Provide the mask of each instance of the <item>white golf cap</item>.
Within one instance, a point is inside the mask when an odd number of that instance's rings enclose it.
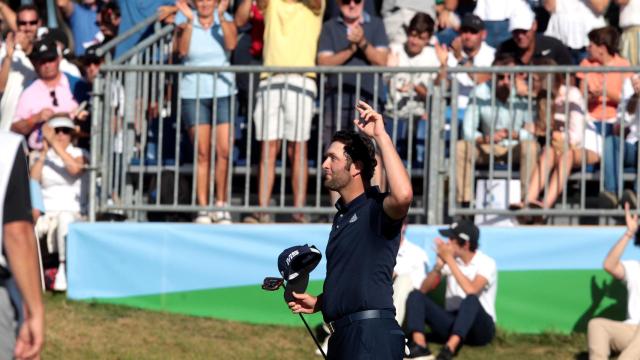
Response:
[[[515,30],[525,30],[527,31],[531,29],[536,16],[534,14],[528,7],[523,7],[517,11],[515,11],[509,20],[509,31],[511,32]]]
[[[75,126],[73,122],[70,118],[62,116],[57,116],[59,117],[54,117],[49,120],[48,120],[47,124],[52,128],[60,128],[67,127],[65,128],[75,129]]]

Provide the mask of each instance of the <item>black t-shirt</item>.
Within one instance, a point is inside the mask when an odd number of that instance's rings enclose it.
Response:
[[[372,187],[345,206],[340,200],[336,205],[338,211],[334,218],[333,225],[326,251],[327,272],[323,290],[322,311],[325,322],[333,321],[355,312],[366,310],[386,310],[395,311],[392,298],[392,275],[399,247],[402,220],[393,220],[383,211],[383,200],[388,194],[379,192],[378,187]]]
[[[32,217],[28,171],[28,167],[25,153],[20,146],[17,151],[7,188],[4,202],[3,215],[3,225],[15,221],[33,221]]]
[[[572,65],[573,63],[571,55],[568,49],[560,40],[540,34],[536,34],[536,42],[533,56],[532,56],[531,60],[545,57],[553,59],[558,65]],[[501,54],[505,53],[510,54],[520,61],[524,50],[520,49],[512,38],[503,42],[496,53]]]

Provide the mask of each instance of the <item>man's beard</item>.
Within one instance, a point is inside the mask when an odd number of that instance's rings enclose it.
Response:
[[[496,97],[500,102],[505,103],[506,103],[509,97],[510,93],[510,86],[500,85],[498,86],[497,86],[495,91],[496,95]]]
[[[349,181],[348,177],[334,176],[333,177],[324,181],[324,186],[328,189],[334,191],[338,191],[343,188],[347,185]]]

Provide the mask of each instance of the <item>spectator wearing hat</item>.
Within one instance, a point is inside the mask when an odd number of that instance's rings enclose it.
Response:
[[[487,34],[485,23],[481,18],[474,14],[468,13],[462,19],[460,27],[460,34],[450,50],[442,46],[436,46],[437,55],[441,64],[444,69],[459,67],[490,67],[495,58],[495,49],[486,43]],[[457,73],[449,74],[449,80],[454,80],[458,82],[458,108],[461,110],[466,109],[469,101],[469,95],[475,85],[483,83],[489,79],[489,74],[475,74],[459,72]]]
[[[77,65],[68,60],[73,58],[73,54],[69,48],[69,40],[67,34],[62,30],[58,28],[53,29],[47,29],[45,33],[40,36],[40,38],[46,37],[52,40],[56,43],[58,51],[60,55],[60,71],[76,78],[81,78],[82,76],[80,70]]]
[[[20,95],[27,86],[37,79],[37,75],[29,58],[32,51],[38,29],[41,25],[41,21],[37,9],[33,4],[21,6],[16,13],[16,26],[15,31],[8,33],[0,52],[0,91],[2,91],[2,97],[0,100],[0,128],[9,130],[13,121],[15,112]],[[7,10],[5,5],[0,5],[3,12]]]
[[[70,0],[56,0],[57,5],[60,9],[63,15],[68,19],[74,41],[74,51],[77,57],[84,54],[85,47],[91,44],[96,35],[100,30],[96,21],[99,8],[99,0],[84,0],[77,2]]]
[[[429,325],[434,337],[445,342],[436,360],[450,360],[461,344],[480,346],[490,343],[494,337],[496,317],[495,303],[498,284],[496,261],[478,249],[480,231],[471,221],[462,220],[453,223],[446,229],[439,230],[440,234],[448,238],[447,242],[437,237],[434,242],[437,252],[437,263],[422,284],[420,290],[412,291],[407,301],[407,328],[410,334],[410,358],[432,355],[424,332],[425,324]],[[435,288],[443,276],[447,277],[444,310],[425,294]]]
[[[545,35],[558,39],[569,48],[572,58],[573,64],[579,64],[587,55],[588,38],[587,35],[591,30],[605,26],[604,13],[609,5],[609,0],[544,0],[543,3],[545,9],[551,14],[545,33]]]
[[[72,141],[75,130],[74,122],[67,117],[54,117],[42,126],[43,145],[42,150],[31,170],[31,177],[35,180],[40,182],[45,211],[44,215],[37,220],[36,227],[36,232],[38,236],[47,240],[47,247],[50,253],[58,252],[59,265],[53,288],[57,291],[66,291],[67,286],[66,277],[66,239],[69,224],[80,219],[84,204],[84,194],[82,180],[88,158],[87,152],[73,145]]]
[[[71,89],[69,77],[59,70],[59,65],[61,58],[56,45],[54,41],[46,37],[36,42],[31,57],[32,61],[35,65],[38,79],[25,89],[20,96],[12,125],[10,130],[29,137],[29,146],[33,149],[40,149],[41,145],[41,134],[36,130],[56,113],[63,113],[71,117],[76,117],[73,113],[78,106]]]
[[[499,46],[497,52],[501,54],[511,54],[520,64],[529,65],[536,58],[547,57],[553,59],[558,65],[569,65],[573,64],[572,58],[570,53],[566,46],[558,39],[537,33],[537,22],[534,14],[529,7],[523,7],[513,14],[509,21],[509,31],[511,32],[512,38],[505,41]]]
[[[419,13],[427,14],[432,20],[436,19],[436,4],[434,0],[382,0],[381,12],[384,25],[390,44],[396,44],[401,45],[406,43],[408,34],[407,29],[415,15]],[[432,29],[431,35],[434,33]]]
[[[604,270],[616,279],[623,282],[627,289],[627,318],[624,322],[603,318],[592,318],[588,324],[587,335],[590,360],[608,360],[612,351],[618,353],[617,359],[624,360],[640,359],[640,353],[640,324],[640,260],[621,260],[622,256],[632,238],[635,246],[639,246],[638,229],[638,215],[630,211],[630,207],[627,202],[625,209],[626,230],[617,242],[610,250],[603,263]]]

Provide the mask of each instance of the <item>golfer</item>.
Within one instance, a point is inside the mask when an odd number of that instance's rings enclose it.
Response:
[[[399,246],[401,228],[413,196],[409,177],[389,135],[386,133],[382,116],[371,108],[367,103],[360,101],[356,108],[361,118],[353,122],[361,132],[339,131],[334,134],[322,165],[325,178],[324,184],[328,188],[339,193],[340,197],[336,204],[338,210],[335,216],[326,251],[327,273],[322,294],[316,297],[308,294],[293,294],[297,301],[287,303],[294,313],[314,313],[320,310],[332,333],[327,354],[329,359],[402,359],[404,355],[405,336],[395,319],[395,310],[392,298],[392,275]],[[388,176],[389,193],[382,193],[370,184],[376,164],[374,145],[372,139],[376,142]]]

